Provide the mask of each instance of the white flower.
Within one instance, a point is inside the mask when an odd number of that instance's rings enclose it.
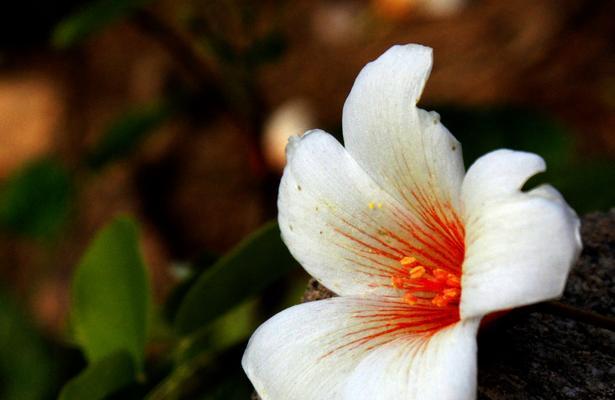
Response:
[[[483,315],[557,297],[562,293],[568,273],[581,248],[578,218],[555,189],[547,185],[522,193],[521,188],[528,178],[546,168],[543,160],[535,154],[506,150],[494,151],[480,158],[464,173],[460,144],[440,122],[438,114],[415,108],[432,66],[432,49],[417,45],[395,46],[361,70],[342,112],[345,148],[324,131],[312,131],[289,142],[288,159],[279,193],[279,222],[284,241],[295,257],[310,274],[341,297],[297,305],[278,314],[262,325],[252,336],[241,364],[263,400],[391,400],[418,399],[422,400],[473,399],[476,391],[476,332]]]

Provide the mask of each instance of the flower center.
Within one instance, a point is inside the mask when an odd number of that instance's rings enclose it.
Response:
[[[448,271],[442,268],[432,267],[423,265],[413,257],[407,256],[399,260],[401,267],[391,277],[391,282],[394,288],[404,290],[403,300],[410,305],[420,305],[435,306],[441,308],[451,306],[458,307],[461,293],[461,283],[459,275]]]

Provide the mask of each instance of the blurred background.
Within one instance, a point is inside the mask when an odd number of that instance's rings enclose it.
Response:
[[[488,150],[503,147],[537,152],[546,159],[549,171],[531,181],[554,183],[580,215],[615,205],[615,3],[607,0],[334,0],[175,0],[65,0],[50,2],[23,0],[0,12],[0,355],[0,399],[53,399],[62,391],[63,398],[248,399],[252,390],[238,364],[246,341],[255,327],[274,313],[299,301],[309,277],[285,253],[274,224],[264,225],[276,217],[277,188],[284,163],[284,148],[288,137],[318,126],[341,138],[341,107],[360,68],[394,44],[418,43],[434,47],[435,64],[420,106],[440,112],[443,122],[463,144],[466,165]],[[96,349],[74,329],[83,292],[115,299],[122,275],[75,279],[75,268],[112,265],[132,250],[121,250],[132,243],[140,252],[134,264],[147,271],[149,284],[125,293],[142,296],[116,305],[115,314],[146,298],[147,340],[127,382],[97,371]],[[96,233],[106,226],[123,239],[105,255],[91,249]],[[106,323],[107,314],[101,308],[95,333],[123,336],[121,324]],[[83,396],[83,387],[100,387],[99,394]],[[95,242],[104,247],[105,234]]]

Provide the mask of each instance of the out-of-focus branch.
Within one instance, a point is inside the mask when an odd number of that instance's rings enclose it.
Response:
[[[233,79],[232,75],[223,74],[215,60],[210,60],[199,46],[197,40],[188,33],[163,18],[153,10],[145,8],[133,14],[133,20],[136,26],[159,43],[194,81],[198,89],[208,88],[208,92],[214,91],[220,93],[236,118],[236,122],[241,125],[245,134],[246,143],[250,150],[250,157],[254,174],[263,180],[263,186],[267,197],[275,196],[278,178],[269,174],[260,146],[259,138],[263,122],[263,118],[266,114],[264,104],[252,77],[236,76],[233,82],[226,84],[226,80]],[[270,203],[275,205],[275,200]]]
[[[144,32],[155,39],[182,67],[185,71],[191,75],[194,80],[200,84],[207,83],[215,83],[218,76],[217,68],[212,63],[208,61],[203,53],[198,47],[190,36],[151,10],[147,9],[142,9],[134,14],[133,19],[136,26]]]

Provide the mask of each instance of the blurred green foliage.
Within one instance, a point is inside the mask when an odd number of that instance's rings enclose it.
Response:
[[[247,50],[244,56],[247,63],[250,65],[257,67],[265,64],[274,62],[280,59],[284,53],[288,45],[283,35],[278,30],[273,30],[265,35],[256,39]]]
[[[79,264],[73,278],[71,320],[77,340],[91,364],[121,350],[128,351],[137,369],[143,370],[144,350],[147,338],[151,295],[145,266],[139,250],[138,235],[136,225],[130,219],[120,218],[111,223],[100,232],[89,247]]]
[[[54,160],[46,158],[32,162],[10,176],[0,187],[0,227],[12,232],[37,238],[49,238],[58,232],[66,222],[72,205],[73,185],[69,173],[61,164]]]
[[[525,187],[534,187],[542,183],[549,183],[558,189],[569,203],[580,215],[597,210],[607,210],[615,204],[615,188],[612,181],[615,176],[615,163],[611,160],[605,159],[589,158],[577,152],[577,148],[570,131],[561,124],[544,114],[525,108],[504,106],[485,108],[433,107],[440,114],[443,123],[457,138],[462,144],[465,163],[468,167],[481,155],[499,148],[507,148],[537,153],[547,162],[547,171],[530,179]]]
[[[541,182],[548,182],[557,188],[564,196],[566,200],[579,215],[598,210],[607,211],[615,205],[615,161],[604,159],[593,159],[580,161],[559,170],[553,169],[547,172]],[[531,180],[530,182],[531,186],[536,186]]]
[[[207,354],[212,355],[226,350],[248,339],[251,334],[261,321],[257,317],[258,314],[257,303],[252,299],[243,303],[236,307],[192,333],[184,337],[178,347],[174,359],[175,366],[180,366],[197,357]]]
[[[91,35],[105,28],[110,24],[128,15],[142,7],[153,0],[95,0],[83,5],[81,10],[63,20],[55,29],[53,33],[52,40],[53,44],[60,48],[64,48],[69,47],[85,39]]]
[[[4,400],[36,400],[46,398],[54,384],[55,374],[50,352],[48,347],[33,325],[26,318],[14,303],[1,291],[0,296],[0,398]]]
[[[136,384],[138,391],[145,392],[151,389],[150,399],[175,398],[190,390],[196,377],[211,376],[198,393],[208,399],[239,398],[251,390],[245,377],[242,385],[233,384],[241,374],[239,359],[246,339],[262,321],[255,298],[260,292],[298,266],[282,242],[277,224],[273,222],[265,225],[222,258],[206,257],[214,264],[203,269],[198,279],[191,280],[188,289],[178,302],[177,313],[174,322],[175,334],[172,330],[158,338],[170,346],[168,367],[164,367],[166,356],[160,360],[162,368],[168,371],[161,381],[141,381],[137,379],[144,371],[144,349],[149,340],[147,334],[149,321],[165,325],[164,319],[148,317],[150,293],[145,266],[139,252],[137,226],[128,218],[119,218],[100,230],[89,246],[75,271],[72,288],[71,321],[76,341],[88,360],[88,367],[64,386],[60,398],[64,400],[84,398],[93,399],[104,398],[120,389]],[[159,332],[168,331],[163,327],[156,327]]]
[[[174,325],[178,332],[184,334],[192,332],[249,298],[257,294],[274,281],[297,265],[282,241],[277,223],[271,222],[249,237],[205,272],[201,276],[186,295],[178,310]]]
[[[101,168],[109,163],[128,156],[133,153],[140,143],[145,139],[171,115],[174,109],[170,102],[164,101],[157,101],[152,103],[135,107],[123,113],[114,120],[105,131],[100,139],[90,151],[87,157],[87,161],[90,167],[97,169]]]
[[[498,148],[508,148],[516,150],[531,151],[539,154],[548,161],[549,167],[559,168],[571,162],[574,150],[574,143],[570,134],[562,125],[554,121],[543,114],[520,107],[504,106],[485,108],[470,108],[448,107],[433,107],[441,116],[441,120],[458,139],[463,147],[464,158],[468,166],[479,157]]]
[[[59,400],[80,400],[84,399],[93,400],[99,400],[105,398],[133,381],[136,373],[133,358],[127,351],[121,350],[113,352],[91,364],[80,374],[65,385],[60,393]]]
[[[227,374],[229,375],[215,386],[212,392],[204,395],[200,400],[245,400],[251,398],[252,391],[252,385],[247,379],[242,371],[239,371],[234,374]]]

